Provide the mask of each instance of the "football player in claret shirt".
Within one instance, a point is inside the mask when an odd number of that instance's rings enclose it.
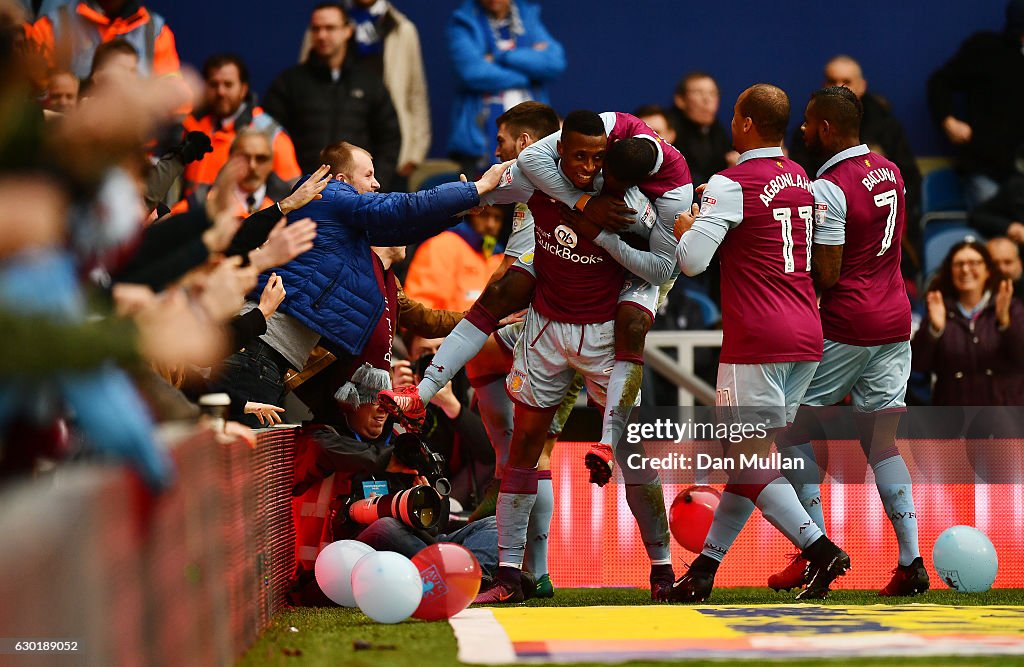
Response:
[[[649,290],[656,303],[660,287],[674,278],[674,263],[669,251],[657,252],[659,241],[673,243],[667,227],[678,213],[687,209],[692,201],[692,183],[684,157],[644,123],[630,114],[607,112],[600,115],[608,145],[630,138],[640,138],[653,145],[653,166],[636,185],[651,203],[651,211],[640,211],[647,222],[644,235],[652,249],[639,255],[613,233],[601,233],[593,242],[642,277],[629,279],[634,291]],[[534,283],[525,272],[510,272],[500,280],[490,285],[443,347],[418,387],[382,392],[381,399],[391,412],[407,422],[414,422],[422,412],[422,407],[482,346],[501,318],[525,308],[530,303]],[[616,351],[601,441],[585,457],[593,482],[603,486],[610,479],[615,445],[621,438],[630,409],[635,402],[639,389],[645,337],[654,319],[650,309],[632,308],[626,298],[616,316],[615,339]],[[619,231],[632,225],[638,212],[628,207],[619,195],[590,195],[571,183],[572,175],[559,172],[565,168],[564,152],[558,148],[562,133],[556,133],[522,150],[516,167],[536,186],[554,199],[582,213],[583,219],[603,228]]]
[[[811,273],[821,292],[820,311],[824,341],[823,356],[802,402],[803,406],[830,406],[851,394],[863,450],[872,468],[879,496],[897,537],[900,558],[891,580],[879,593],[883,596],[915,595],[929,589],[929,579],[918,547],[918,529],[909,471],[894,442],[910,373],[911,309],[900,270],[902,237],[905,227],[904,182],[899,168],[891,161],[869,150],[860,140],[861,103],[857,96],[845,87],[827,87],[814,93],[806,108],[802,129],[806,146],[822,164],[814,183],[815,209]],[[820,529],[825,532],[816,465],[806,465],[804,471],[786,470],[797,494]],[[783,455],[813,463],[814,457],[804,423],[811,415],[802,407],[793,428],[779,437],[778,444]],[[803,585],[806,561],[798,555],[785,570],[769,578],[769,586],[776,590]]]
[[[832,581],[849,569],[851,559],[822,533],[801,504],[791,484],[767,457],[777,432],[791,422],[822,355],[822,335],[811,271],[811,221],[814,203],[810,179],[799,165],[783,156],[781,146],[790,113],[789,99],[779,87],[759,83],[743,92],[736,102],[732,123],[733,145],[741,154],[736,165],[711,177],[697,207],[676,219],[676,233],[681,237],[676,253],[681,270],[691,277],[705,270],[716,250],[722,267],[723,340],[717,384],[717,403],[723,415],[747,424],[762,423],[767,433],[730,446],[727,452],[734,464],[703,549],[686,574],[674,584],[669,597],[675,601],[704,601],[710,596],[718,566],[756,507],[799,548],[809,562],[807,587],[797,595],[798,599],[824,598]],[[744,466],[742,459],[753,456],[755,465]]]
[[[510,273],[525,273],[537,277],[532,305],[515,348],[512,371],[507,380],[508,395],[515,403],[514,429],[497,504],[500,567],[493,587],[481,594],[477,602],[509,602],[523,599],[520,574],[529,516],[537,494],[537,462],[553,417],[578,372],[584,377],[590,397],[600,405],[608,401],[609,369],[615,362],[615,318],[619,303],[626,297],[639,310],[652,314],[658,289],[623,290],[625,271],[603,247],[573,231],[565,222],[566,206],[535,186],[514,164],[503,180],[502,191],[488,202],[527,201],[534,218],[536,245],[533,261],[522,257],[510,268]],[[635,518],[652,564],[651,581],[653,598],[663,598],[671,584],[672,572],[667,525],[662,488],[656,470],[623,470],[627,502]],[[584,192],[596,193],[601,185],[600,172],[606,148],[605,128],[598,114],[579,110],[566,116],[560,148],[562,177]],[[636,213],[633,228],[649,229],[654,224],[654,209],[636,187],[624,184],[619,192]],[[655,164],[655,149],[649,145],[646,151],[623,151],[623,173],[647,175]],[[640,445],[626,442],[618,447],[623,456],[627,450],[644,456]]]

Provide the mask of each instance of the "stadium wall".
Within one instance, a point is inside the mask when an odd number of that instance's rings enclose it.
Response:
[[[78,641],[80,651],[60,655],[60,664],[109,665],[232,665],[282,607],[294,567],[294,532],[290,516],[294,439],[291,429],[261,431],[255,450],[240,442],[220,444],[207,432],[164,431],[177,469],[178,481],[170,491],[153,497],[132,473],[121,467],[68,464],[50,476],[5,488],[0,498],[0,627],[5,638]],[[55,664],[53,654],[19,658],[18,665]]]
[[[551,91],[553,104],[562,113],[577,108],[628,111],[643,103],[670,104],[673,87],[683,73],[696,69],[708,71],[720,81],[723,101],[720,117],[727,127],[735,98],[746,86],[761,81],[775,83],[791,93],[794,109],[791,125],[795,127],[810,93],[820,85],[823,62],[835,54],[846,53],[860,60],[871,90],[888,98],[897,117],[903,122],[917,156],[948,155],[952,150],[932,124],[927,112],[925,85],[928,75],[952,56],[965,37],[978,30],[1002,28],[1005,0],[930,0],[793,3],[735,2],[703,4],[641,0],[625,4],[615,0],[561,1],[542,1],[544,23],[566,48],[569,67]],[[182,59],[197,66],[213,52],[232,50],[241,53],[251,68],[254,91],[263,94],[276,74],[296,61],[311,2],[253,2],[238,0],[203,3],[151,0],[146,4],[164,15],[174,31]],[[444,34],[445,21],[460,1],[393,0],[396,6],[416,23],[420,31],[434,123],[432,155],[444,157],[453,87]]]

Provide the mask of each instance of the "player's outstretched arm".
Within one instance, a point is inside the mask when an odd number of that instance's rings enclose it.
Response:
[[[535,190],[533,183],[523,174],[517,161],[512,161],[507,167],[502,174],[496,187],[489,192],[481,195],[481,205],[497,205],[523,202],[527,202],[532,196]]]
[[[739,184],[723,176],[715,175],[709,182],[702,197],[702,204],[691,226],[682,233],[675,251],[676,260],[681,271],[691,277],[702,273],[707,267],[729,230],[741,223],[743,214],[743,199],[742,190]],[[680,216],[691,216],[691,212],[683,212]]]

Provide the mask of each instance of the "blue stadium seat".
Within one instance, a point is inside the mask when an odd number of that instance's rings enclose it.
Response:
[[[922,187],[922,213],[926,214],[938,211],[963,210],[967,208],[961,184],[958,177],[952,168],[942,168],[931,171],[924,176]]]
[[[959,229],[968,226],[968,214],[964,211],[939,211],[926,214],[922,217],[923,237],[923,243],[926,244],[934,236],[950,229]]]
[[[697,303],[700,307],[706,328],[712,328],[721,321],[721,313],[718,307],[710,297],[702,292],[694,289],[686,288],[684,291],[685,296]]]
[[[925,241],[924,250],[924,276],[929,280],[932,273],[938,269],[946,255],[953,246],[970,235],[981,241],[985,240],[977,231],[965,225],[950,228],[935,234]]]
[[[423,180],[419,186],[419,190],[427,190],[442,184],[459,181],[459,172],[453,172],[442,172],[431,176]]]

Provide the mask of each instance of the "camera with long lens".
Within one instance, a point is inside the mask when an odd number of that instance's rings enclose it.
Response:
[[[392,517],[415,529],[430,531],[441,524],[444,507],[443,499],[433,486],[420,485],[394,493],[376,496],[352,502],[347,509],[348,516],[357,523],[368,525],[380,518]]]
[[[419,472],[441,496],[448,496],[451,490],[451,484],[445,476],[445,461],[444,457],[430,449],[426,442],[416,434],[408,432],[396,436],[394,440],[394,456],[402,464]]]

